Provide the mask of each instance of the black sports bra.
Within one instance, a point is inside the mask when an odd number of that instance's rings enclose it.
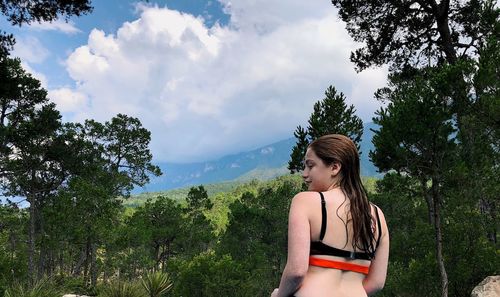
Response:
[[[342,257],[352,259],[357,259],[370,260],[374,258],[374,254],[363,252],[357,252],[344,250],[340,249],[327,245],[322,242],[326,231],[327,219],[327,215],[324,196],[323,197],[323,193],[319,192],[321,197],[322,215],[322,221],[319,241],[312,241],[310,247],[310,255],[328,255]],[[379,233],[376,245],[376,249],[379,244],[381,236],[381,226],[380,219],[378,213],[378,208],[374,205],[376,212],[376,216]]]

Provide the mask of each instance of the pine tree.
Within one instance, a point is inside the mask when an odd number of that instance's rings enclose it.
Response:
[[[307,130],[299,125],[294,133],[297,140],[297,144],[293,147],[288,167],[292,174],[303,169],[303,161],[308,145],[314,140],[323,135],[330,134],[342,134],[348,136],[356,143],[358,151],[360,150],[359,142],[360,143],[363,131],[363,124],[361,119],[355,115],[356,110],[353,105],[347,106],[346,102],[346,98],[342,92],[338,93],[334,87],[330,85],[325,92],[325,98],[319,101],[314,104],[313,112],[309,118]]]

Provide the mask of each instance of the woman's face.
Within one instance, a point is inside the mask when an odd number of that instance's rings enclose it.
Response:
[[[326,191],[330,189],[336,182],[336,177],[335,177],[338,173],[339,167],[336,163],[328,166],[321,160],[311,148],[308,148],[305,156],[304,165],[304,169],[302,173],[302,176],[305,182],[308,186],[308,191]]]

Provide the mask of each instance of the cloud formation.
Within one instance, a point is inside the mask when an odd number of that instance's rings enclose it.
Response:
[[[33,64],[38,64],[44,62],[50,54],[49,50],[44,47],[38,38],[31,36],[16,38],[16,42],[14,47],[14,51],[12,52],[12,56],[21,58],[25,62]]]
[[[305,125],[315,102],[323,98],[325,89],[330,85],[345,93],[350,103],[355,105],[361,117],[368,121],[379,104],[373,98],[373,92],[385,83],[386,69],[375,69],[356,74],[349,60],[350,51],[359,46],[352,42],[330,3],[289,0],[285,6],[282,1],[221,1],[231,18],[228,25],[206,26],[203,18],[157,6],[138,5],[140,15],[136,20],[124,23],[113,35],[96,28],[90,33],[87,44],[75,49],[66,61],[66,69],[76,84],[75,89],[51,90],[50,95],[63,111],[71,112],[66,119],[77,121],[92,118],[103,122],[119,112],[140,118],[145,127],[152,132],[152,149],[156,160],[173,162],[188,162],[209,160],[226,154],[251,149],[292,136],[296,125]]]
[[[34,22],[29,25],[29,28],[34,30],[45,31],[58,31],[67,34],[74,34],[82,32],[75,25],[72,21],[67,21],[59,19],[56,20],[51,22]]]
[[[84,94],[75,91],[67,87],[63,87],[65,88],[61,88],[49,91],[48,97],[57,105],[57,109],[63,113],[76,113],[85,108],[88,100]]]

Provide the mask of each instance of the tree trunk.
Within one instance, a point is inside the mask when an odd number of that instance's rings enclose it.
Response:
[[[43,235],[39,238],[41,239],[39,243],[39,256],[37,272],[37,280],[38,280],[42,279],[45,273],[46,267],[46,262],[47,252],[45,246],[45,242],[43,234],[44,232],[43,220],[40,214],[38,221],[39,225],[39,234]]]
[[[84,282],[87,286],[90,282],[89,277],[90,276],[89,271],[91,261],[90,256],[91,248],[90,239],[88,236],[85,248],[85,253],[84,270]]]
[[[63,276],[64,272],[63,273],[64,269],[64,257],[63,259],[64,250],[62,247],[59,251],[59,275],[62,276]]]
[[[496,222],[496,210],[494,202],[490,202],[485,198],[483,197],[479,199],[479,209],[481,214],[487,217],[493,221],[494,222]],[[495,224],[494,225],[493,223],[491,228],[487,230],[487,234],[486,235],[489,241],[494,244],[496,245],[497,243],[497,232]]]
[[[432,188],[434,211],[434,224],[435,234],[436,252],[437,260],[441,278],[441,297],[448,297],[448,278],[445,266],[443,254],[442,237],[442,232],[440,210],[440,201],[441,203],[440,194],[437,189],[438,185],[438,181],[435,179],[433,179],[431,190]]]
[[[77,276],[80,275],[82,267],[84,264],[86,260],[86,252],[85,247],[82,247],[79,260],[78,261],[75,266],[75,268],[73,272],[73,276]]]
[[[434,226],[435,224],[435,213],[433,199],[432,195],[429,191],[426,180],[422,178],[420,181],[422,190],[426,203],[428,207],[428,215],[429,223]]]
[[[39,280],[43,278],[45,272],[46,264],[46,254],[45,250],[42,249],[41,244],[40,248],[41,248],[39,255],[38,267],[37,274],[37,279]]]
[[[448,13],[449,15],[449,1],[442,1],[439,6],[439,7],[435,13],[436,17],[437,29],[440,35],[441,48],[444,52],[446,56],[447,61],[451,64],[455,63],[457,59],[457,54],[453,45],[449,24]]]
[[[28,202],[30,203],[30,208],[29,212],[30,214],[29,235],[28,240],[29,244],[28,253],[28,273],[31,284],[34,282],[34,267],[35,239],[35,218],[36,212],[35,197],[33,193],[27,195]]]
[[[92,287],[95,287],[97,283],[97,276],[98,272],[97,267],[97,258],[96,254],[97,250],[97,244],[95,243],[91,243],[91,283],[90,283]]]

